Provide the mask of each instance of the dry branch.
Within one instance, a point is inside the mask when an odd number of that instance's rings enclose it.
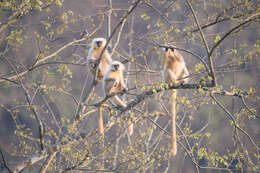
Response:
[[[26,74],[34,68],[34,66],[38,66],[42,63],[56,56],[61,52],[67,48],[73,45],[74,44],[78,43],[82,41],[84,41],[87,39],[85,38],[81,38],[83,39],[75,40],[65,45],[59,49],[55,52],[47,56],[37,60],[33,67],[29,69],[19,73],[16,76],[16,74],[12,76],[5,78],[8,80],[13,80],[17,79],[17,76],[19,75],[20,77],[24,76]],[[7,81],[4,79],[0,79],[0,83]]]

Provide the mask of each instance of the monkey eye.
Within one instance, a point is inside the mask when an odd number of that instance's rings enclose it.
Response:
[[[172,52],[174,52],[174,48],[170,48]]]
[[[168,51],[168,47],[165,47],[165,51],[167,52]]]

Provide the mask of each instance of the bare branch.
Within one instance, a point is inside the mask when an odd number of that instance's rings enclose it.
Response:
[[[86,96],[81,100],[80,104],[79,104],[75,114],[75,119],[78,120],[80,119],[80,113],[83,107],[83,105],[81,103],[87,103],[89,99],[92,92],[93,92],[93,88],[96,86],[97,82],[97,76],[98,68],[97,68],[101,60],[101,58],[103,54],[111,40],[114,35],[118,29],[124,22],[133,11],[138,5],[141,1],[142,0],[137,0],[130,8],[128,11],[117,25],[113,31],[112,32],[106,43],[106,44],[101,52],[99,57],[97,61],[97,65],[95,69],[94,77],[92,81],[91,85],[88,89]]]
[[[85,38],[81,38],[83,39],[73,41],[65,45],[59,49],[55,52],[47,56],[40,59],[38,59],[34,65],[35,66],[39,66],[40,63],[47,61],[47,60],[52,58],[56,56],[61,52],[67,48],[73,45],[82,41],[84,41],[87,39]],[[12,80],[17,79],[18,76],[22,77],[23,76],[33,69],[33,67],[28,70],[18,73],[18,75],[14,75],[7,78],[8,80]],[[0,79],[0,83],[5,81],[6,80]]]
[[[57,152],[56,150],[55,152],[54,152],[50,154],[49,155],[41,168],[40,173],[45,173],[47,171],[48,167],[54,158]]]
[[[249,18],[243,22],[233,28],[224,35],[211,49],[209,53],[210,57],[212,55],[214,51],[221,43],[221,42],[225,40],[226,38],[227,37],[235,31],[247,24],[253,21],[258,18],[259,18],[259,14],[257,15],[256,15],[251,18]]]
[[[252,111],[250,109],[246,103],[243,95],[239,97],[241,98],[243,104],[247,110],[249,112],[257,118],[260,119],[260,116],[255,113]]]
[[[9,173],[13,173],[12,172],[8,166],[2,151],[0,148],[0,152],[4,165],[8,171]]]
[[[24,85],[17,71],[13,65],[8,59],[9,58],[4,57],[4,58],[8,64],[16,74],[16,75],[23,90],[27,101],[29,105],[30,109],[33,113],[37,121],[38,125],[39,132],[40,144],[42,151],[44,148],[44,131],[42,122],[35,108],[31,105],[32,101],[31,102],[31,97],[28,91]]]
[[[210,74],[212,78],[213,86],[216,86],[217,85],[216,80],[214,68],[212,59],[209,48],[206,40],[203,33],[200,25],[196,16],[193,8],[189,1],[190,0],[186,0],[186,1],[190,8],[194,17],[196,23],[198,28],[199,28],[200,34],[202,38],[203,42],[205,46],[208,57],[210,70]]]
[[[236,128],[242,132],[244,134],[245,134],[250,141],[257,150],[258,153],[260,150],[256,143],[254,141],[248,133],[240,127],[239,126],[236,122],[231,113],[216,99],[213,92],[211,92],[210,95],[213,100],[218,104],[216,105],[220,105],[218,106],[223,109],[226,114],[232,121],[235,127]]]

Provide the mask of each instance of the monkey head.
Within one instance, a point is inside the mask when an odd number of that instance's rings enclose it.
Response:
[[[165,53],[164,54],[167,59],[174,56],[175,52],[175,49],[172,47],[164,47],[163,50]]]
[[[168,52],[169,49],[171,51],[174,52],[174,48],[172,47],[164,47],[162,48],[164,52]]]
[[[122,72],[125,68],[123,64],[121,62],[117,61],[113,61],[111,65],[111,71],[116,72],[117,71],[121,71]]]
[[[163,49],[163,56],[164,56],[163,60],[163,64],[168,65],[172,62],[173,58],[174,58],[175,50],[173,47],[165,47],[161,48]]]
[[[104,47],[106,43],[106,39],[104,38],[100,38],[102,37],[98,38],[94,38],[91,43],[91,47],[93,47],[95,49],[99,49],[100,47]]]

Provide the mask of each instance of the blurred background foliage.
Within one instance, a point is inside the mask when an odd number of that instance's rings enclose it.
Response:
[[[124,120],[115,123],[110,129],[105,132],[104,138],[97,134],[91,135],[97,128],[97,107],[87,106],[81,114],[84,118],[75,126],[72,125],[82,94],[83,87],[86,80],[86,88],[90,87],[93,76],[89,73],[86,61],[86,56],[91,40],[96,37],[108,38],[108,29],[113,30],[134,2],[117,0],[0,0],[0,147],[2,155],[0,159],[0,171],[7,171],[22,163],[24,159],[32,156],[41,151],[38,116],[43,125],[44,150],[62,141],[76,140],[81,133],[88,134],[80,140],[68,146],[61,146],[51,160],[48,156],[24,168],[22,172],[74,172],[100,172],[104,171],[121,172],[259,172],[260,116],[259,86],[260,18],[260,3],[256,0],[190,0],[210,50],[219,43],[212,55],[212,57],[218,86],[206,89],[188,89],[178,90],[177,116],[178,152],[176,157],[170,157],[170,102],[169,91],[155,93],[121,116],[129,116],[135,121],[133,137],[127,136]],[[161,72],[162,68],[162,51],[157,45],[172,45],[195,53],[200,56],[209,64],[206,49],[190,8],[185,0],[143,0],[128,17],[126,22],[118,28],[110,43],[114,49],[112,59],[122,61],[126,65],[125,78],[130,92],[121,97],[128,103],[153,86],[162,84]],[[189,83],[199,84],[210,80],[205,68],[199,60],[189,53],[181,51],[191,75]],[[120,110],[108,101],[109,108],[104,111],[105,123],[112,121]],[[105,97],[99,83],[87,104],[97,103]],[[229,96],[215,95],[217,102],[210,96],[210,92],[223,90],[236,93],[247,93],[242,95]],[[250,21],[230,33],[232,29],[250,19]],[[50,161],[44,171],[45,160]]]

